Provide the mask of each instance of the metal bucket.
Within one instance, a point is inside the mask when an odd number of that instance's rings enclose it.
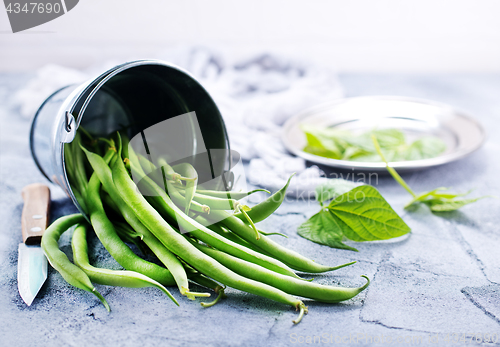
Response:
[[[132,138],[155,125],[182,115],[190,115],[177,123],[176,138],[184,150],[191,154],[190,161],[194,163],[207,153],[210,161],[210,177],[204,178],[205,182],[231,169],[231,155],[227,133],[219,110],[207,91],[187,72],[171,64],[155,60],[140,60],[119,65],[107,71],[96,78],[80,85],[73,85],[60,89],[50,96],[39,108],[32,123],[30,135],[30,147],[33,158],[41,172],[52,182],[58,184],[72,200],[81,213],[86,214],[75,198],[66,174],[64,151],[64,144],[72,142],[80,125],[95,137],[107,136],[118,130],[126,130],[128,136]],[[231,189],[226,186],[222,189]]]

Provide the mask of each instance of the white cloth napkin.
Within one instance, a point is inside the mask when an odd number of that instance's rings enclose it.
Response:
[[[307,168],[304,160],[289,154],[283,146],[280,139],[281,126],[290,117],[297,113],[320,103],[342,97],[342,89],[335,72],[328,68],[267,53],[240,58],[236,58],[201,47],[167,50],[154,58],[166,60],[187,70],[196,77],[212,96],[221,111],[228,130],[231,148],[239,152],[243,159],[249,162],[247,177],[250,183],[275,190],[283,186],[290,175],[295,172],[296,176],[292,181],[288,191],[291,196],[306,197],[311,195],[318,184],[326,182],[321,170],[314,166]],[[117,64],[117,62],[108,62],[102,65],[82,71],[54,65],[48,65],[39,69],[35,77],[21,90],[15,96],[23,116],[31,117],[44,100],[57,89],[70,84],[82,82]]]

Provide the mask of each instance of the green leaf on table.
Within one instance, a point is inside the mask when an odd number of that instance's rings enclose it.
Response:
[[[468,199],[457,199],[457,197],[468,195],[470,191],[466,193],[448,193],[442,192],[448,189],[444,187],[437,188],[428,192],[425,192],[418,195],[414,192],[397,172],[395,169],[390,166],[381,149],[377,137],[372,135],[372,140],[378,154],[385,163],[388,171],[395,180],[413,196],[413,199],[404,207],[407,209],[417,203],[424,203],[434,212],[443,212],[454,211],[468,204],[473,203],[487,196]]]
[[[463,193],[442,193],[438,191],[438,192],[433,193],[432,196],[436,198],[449,199],[454,199],[458,197],[462,197],[467,195],[471,193],[473,191],[471,190],[467,191],[469,192]],[[448,190],[447,189],[449,188],[444,188],[439,191]]]
[[[328,206],[310,218],[298,228],[299,235],[314,242],[336,248],[356,250],[352,247],[343,244],[344,239],[361,242],[365,241],[386,240],[407,234],[411,230],[374,187],[367,185],[361,185],[335,197]],[[324,188],[317,187],[321,190],[318,194],[321,199],[324,195]],[[347,184],[342,187],[338,181],[339,189],[347,189]],[[333,189],[334,194],[340,192]]]
[[[317,243],[335,248],[357,251],[358,250],[341,242],[344,238],[342,228],[331,215],[328,210],[322,210],[311,217],[298,228],[298,234],[303,237]]]
[[[422,202],[427,199],[431,197],[435,197],[435,194],[439,194],[440,190],[441,191],[449,189],[444,187],[440,187],[430,191],[422,193],[414,197],[410,202],[405,205],[405,209],[407,209],[414,204],[420,202]],[[453,194],[449,194],[447,195],[451,195]]]
[[[431,191],[423,193],[417,196],[408,203],[405,207],[405,210],[416,203],[423,203],[427,205],[433,212],[445,212],[454,211],[464,206],[475,202],[488,196],[477,197],[479,198],[460,199],[456,199],[469,194],[471,192],[463,193],[446,193],[442,192],[449,189],[447,188],[441,187]]]
[[[482,197],[465,199],[438,199],[440,198],[429,199],[422,201],[424,204],[428,205],[432,212],[445,212],[454,211],[468,204],[473,203],[481,199],[487,197],[485,196]]]
[[[329,211],[336,220],[344,223],[343,233],[349,239],[355,241],[365,241],[384,240],[402,236],[410,232],[410,228],[392,208],[374,187],[368,185],[364,185],[355,188],[348,192],[332,200],[328,206]]]

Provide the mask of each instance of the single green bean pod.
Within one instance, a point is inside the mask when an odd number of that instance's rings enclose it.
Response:
[[[250,191],[246,192],[230,191],[221,191],[207,190],[197,189],[197,193],[207,196],[209,196],[221,198],[228,198],[238,200],[242,199],[248,196],[257,192],[265,192],[269,194],[271,193],[268,190],[264,189],[257,189]]]
[[[277,209],[283,202],[286,195],[286,190],[287,190],[291,180],[294,175],[291,175],[287,182],[285,186],[273,194],[263,201],[256,205],[252,207],[250,211],[247,212],[248,217],[255,223],[262,221],[274,213]],[[233,215],[245,222],[247,222],[247,218],[244,214],[240,212]]]
[[[76,179],[75,165],[73,155],[72,148],[72,144],[70,143],[65,143],[64,146],[64,158],[65,168],[66,174],[71,185],[73,191],[78,190],[78,185]]]
[[[123,241],[127,243],[131,243],[135,244],[138,249],[140,250],[143,255],[151,254],[151,250],[148,247],[143,240],[144,236],[133,229],[127,223],[117,222],[113,222],[116,231],[119,236]],[[107,204],[111,198],[107,193],[103,200]],[[116,207],[115,212],[120,212]]]
[[[77,132],[73,141],[72,148],[72,152],[75,169],[75,177],[77,184],[78,190],[83,196],[87,187],[88,181],[87,175],[85,169],[84,157],[83,153],[80,149],[81,143],[81,136],[79,132]]]
[[[71,227],[78,223],[84,223],[85,219],[83,215],[79,214],[72,214],[60,218],[55,221],[47,228],[42,237],[41,246],[49,262],[54,269],[56,269],[69,284],[89,292],[95,295],[99,299],[109,312],[110,310],[109,305],[101,294],[96,290],[88,276],[82,269],[70,262],[65,253],[60,250],[58,245],[58,241],[63,233]]]
[[[195,201],[201,204],[209,206],[211,209],[224,210],[234,210],[240,204],[237,200],[230,198],[226,198],[214,197],[196,193],[193,195],[194,201]]]
[[[129,158],[129,153],[128,155],[130,141],[128,137],[129,136],[126,136],[125,132],[120,132],[120,136],[122,144],[122,157],[125,158]]]
[[[209,229],[213,231],[223,237],[233,242],[241,245],[248,248],[260,253],[265,254],[262,250],[255,246],[247,242],[237,235],[229,230],[225,229],[221,225],[217,224],[212,224],[206,219],[201,216],[196,216],[195,220],[206,226]]]

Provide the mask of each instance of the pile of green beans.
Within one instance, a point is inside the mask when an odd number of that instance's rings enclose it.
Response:
[[[74,194],[86,215],[69,215],[56,220],[47,230],[42,239],[42,247],[51,265],[72,285],[95,294],[109,311],[109,305],[91,283],[136,288],[151,286],[162,290],[175,304],[180,305],[165,287],[177,286],[181,294],[192,300],[198,297],[209,297],[211,293],[195,291],[189,287],[192,283],[213,290],[217,296],[214,301],[200,303],[204,307],[213,306],[225,297],[226,286],[258,295],[291,306],[300,312],[294,323],[298,323],[309,310],[298,296],[328,303],[335,303],[353,298],[369,285],[369,280],[358,288],[349,288],[321,285],[302,278],[295,272],[318,273],[335,270],[355,262],[334,266],[321,265],[281,245],[267,236],[278,233],[265,233],[254,225],[267,218],[281,205],[290,181],[280,190],[252,208],[241,204],[240,199],[258,191],[267,191],[259,189],[248,192],[230,192],[198,189],[198,175],[192,164],[186,163],[170,166],[163,157],[154,162],[135,153],[124,133],[116,133],[105,139],[95,139],[80,127],[74,142],[65,145],[66,172]],[[96,268],[90,264],[86,236],[91,227],[107,251],[125,270],[113,270]],[[59,248],[57,242],[61,234],[74,226],[72,241],[74,265]],[[163,266],[147,261],[131,249],[132,243],[143,253],[155,256]],[[141,179],[137,186],[132,177]]]

